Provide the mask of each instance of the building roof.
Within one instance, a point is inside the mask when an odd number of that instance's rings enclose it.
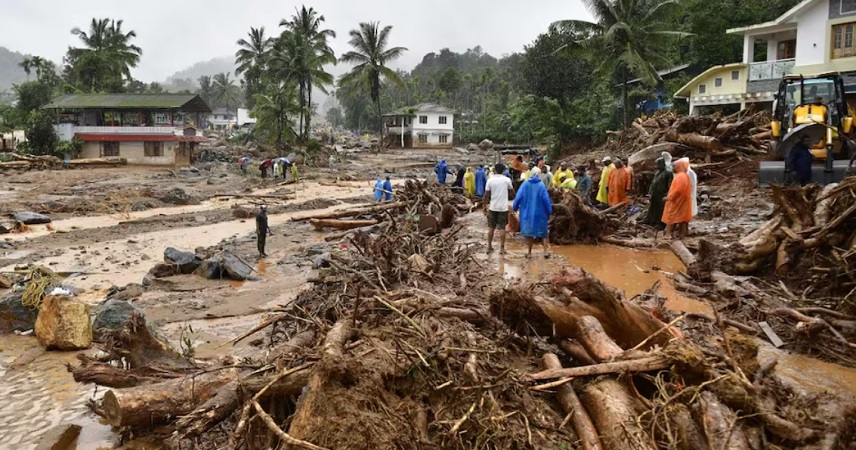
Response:
[[[804,0],[777,18],[768,22],[725,30],[727,34],[748,35],[752,35],[757,33],[771,31],[773,31],[768,29],[780,27],[788,22],[801,12],[822,0]]]
[[[746,65],[742,63],[730,63],[732,64],[718,65],[714,66],[706,70],[691,80],[675,92],[673,97],[678,98],[685,98],[689,96],[684,92],[689,90],[695,84],[700,80],[714,72],[722,70],[731,70],[745,67]]]
[[[200,136],[181,136],[173,134],[161,134],[141,133],[137,134],[121,133],[75,133],[75,137],[85,142],[195,142],[199,143],[207,140]]]
[[[56,98],[50,103],[42,108],[45,109],[144,109],[168,109],[192,112],[211,112],[210,107],[196,94],[176,94],[168,93],[166,94],[74,94],[64,95]]]
[[[678,66],[658,71],[657,74],[662,77],[668,75],[686,70],[690,67],[690,64],[684,64]],[[639,78],[627,81],[627,84],[634,84],[639,82],[643,79]],[[620,87],[622,85],[617,83],[616,87]]]
[[[393,116],[411,115],[421,113],[442,113],[455,114],[457,111],[432,103],[423,103],[413,106],[403,107],[391,112],[382,115],[386,117]]]

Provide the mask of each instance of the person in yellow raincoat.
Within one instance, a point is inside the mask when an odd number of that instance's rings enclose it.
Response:
[[[601,179],[600,177],[598,192],[596,198],[597,201],[603,204],[608,204],[608,194],[607,189],[609,178],[610,173],[614,168],[611,157],[608,156],[603,158],[602,163],[604,167],[601,173]]]
[[[294,181],[295,182],[299,181],[299,174],[297,166],[297,164],[292,164],[291,167],[292,176]]]
[[[553,186],[560,186],[562,178],[570,176],[572,177],[572,174],[567,173],[564,165],[560,165],[557,171],[553,175]]]
[[[466,173],[464,177],[464,188],[467,195],[471,197],[475,195],[476,190],[475,179],[475,175],[473,172],[471,167],[468,167]]]

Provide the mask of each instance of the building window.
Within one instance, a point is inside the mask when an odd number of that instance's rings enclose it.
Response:
[[[838,58],[856,56],[856,46],[854,46],[854,26],[856,22],[852,22],[850,23],[841,24],[833,26],[833,45],[832,58]]]
[[[448,142],[448,135],[442,134],[440,135],[439,136],[439,143],[444,144]],[[444,118],[443,116],[442,118]]]
[[[102,156],[107,157],[116,157],[120,156],[119,142],[102,142]]]
[[[704,84],[700,84],[698,88],[698,93],[701,94],[705,94],[706,92],[706,85]]]
[[[426,115],[423,115],[419,116],[419,123],[422,124],[427,124],[428,122],[428,118]]]
[[[447,124],[447,116],[439,116],[439,124]]]
[[[788,40],[779,42],[777,48],[777,60],[787,59],[791,59],[795,58],[796,48],[796,39],[791,39],[793,40]]]
[[[156,113],[155,116],[155,123],[158,124],[170,124],[170,122],[169,113]]]
[[[739,71],[735,70],[731,72],[731,79],[734,80],[739,80]]]
[[[715,77],[715,87],[721,87],[722,85],[722,78],[717,77],[716,79]]]
[[[423,144],[428,142],[428,136],[425,134],[422,134],[418,135],[418,143],[422,143]]]
[[[159,157],[163,156],[163,142],[155,142],[146,141],[144,144],[144,157]]]

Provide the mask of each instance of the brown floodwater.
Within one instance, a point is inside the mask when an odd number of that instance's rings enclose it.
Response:
[[[829,393],[836,395],[847,395],[856,398],[856,369],[818,360],[812,357],[791,353],[782,349],[777,349],[767,342],[759,339],[759,349],[758,360],[762,364],[772,359],[779,360],[774,372],[787,382],[790,382],[810,393],[816,394]]]
[[[685,270],[685,266],[671,251],[660,249],[637,249],[608,245],[572,245],[570,246],[551,246],[551,258],[545,260],[540,249],[533,249],[533,258],[522,261],[515,256],[511,258],[500,257],[497,263],[498,271],[508,278],[520,278],[535,277],[556,273],[567,265],[579,267],[595,276],[607,284],[623,291],[628,298],[643,293],[659,281],[660,285],[658,293],[666,299],[664,306],[674,311],[712,313],[711,307],[703,302],[679,294],[666,274]],[[512,254],[526,250],[516,242],[509,245]]]

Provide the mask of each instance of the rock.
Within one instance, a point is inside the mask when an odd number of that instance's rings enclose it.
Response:
[[[479,150],[479,146],[473,143],[471,143],[467,145],[466,149],[469,151],[475,151]]]
[[[164,251],[164,262],[177,266],[180,273],[185,274],[193,273],[199,266],[202,262],[201,258],[197,257],[194,253],[181,251],[172,247],[167,247]]]
[[[79,435],[81,430],[81,426],[72,424],[62,424],[54,427],[42,434],[39,438],[36,450],[65,450],[71,448]]]
[[[6,226],[7,225],[0,225],[0,234],[7,234],[11,232],[11,228]]]
[[[146,254],[142,254],[140,257],[140,260],[145,261],[147,261],[151,259],[151,257],[150,256]]]
[[[0,301],[0,334],[10,333],[14,331],[24,331],[33,329],[38,315],[38,309],[27,307],[22,304],[22,293],[13,293],[8,295]]]
[[[252,218],[256,215],[252,210],[238,206],[237,205],[232,207],[232,213],[233,217],[241,219],[247,219]]]
[[[12,287],[13,283],[13,281],[6,276],[1,274],[0,275],[0,289],[8,289]]]
[[[328,252],[317,256],[313,261],[313,266],[312,264],[313,269],[318,269],[329,266],[329,259],[331,258],[331,254]]]
[[[221,185],[226,183],[225,179],[219,178],[210,178],[206,181],[208,185]]]
[[[195,216],[194,220],[198,223],[204,223],[208,221],[207,217],[203,216]]]
[[[150,275],[154,278],[163,278],[172,276],[180,274],[178,266],[166,263],[158,263],[149,270],[148,275]]]
[[[485,139],[478,144],[478,147],[483,150],[488,150],[494,148],[494,144],[491,140]]]
[[[185,192],[183,189],[177,187],[169,190],[165,193],[159,198],[162,202],[178,205],[188,205],[196,203],[196,200]]]
[[[240,281],[255,279],[252,275],[253,270],[250,265],[231,253],[222,253],[224,254],[205,259],[194,273],[207,279],[220,279],[225,278]]]
[[[94,336],[96,341],[101,341],[110,332],[123,330],[126,323],[134,313],[144,317],[143,312],[128,302],[123,300],[109,299],[95,308],[95,318],[92,325]],[[167,343],[167,341],[160,329],[152,322],[146,319],[146,323],[154,336]]]
[[[35,334],[41,345],[47,349],[68,350],[78,350],[85,349],[91,346],[93,336],[89,305],[65,296],[49,296],[44,298],[35,323]]]
[[[110,299],[117,300],[127,300],[140,297],[145,293],[145,287],[140,284],[130,284],[126,286],[118,289],[107,297]]]
[[[52,220],[47,216],[33,212],[18,212],[13,214],[12,218],[17,222],[23,223],[27,225],[40,224],[46,224],[51,222]]]

